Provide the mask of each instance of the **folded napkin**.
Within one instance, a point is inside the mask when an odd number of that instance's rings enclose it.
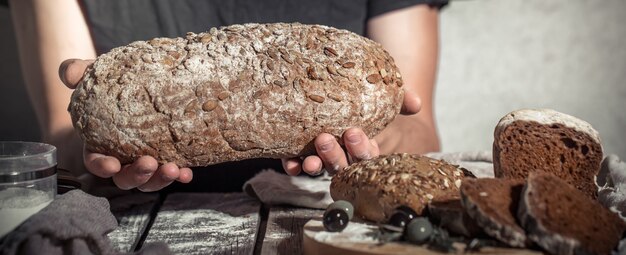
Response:
[[[596,184],[598,187],[598,200],[606,207],[614,211],[620,213],[621,218],[626,219],[626,163],[621,161],[618,156],[612,154],[603,159],[601,169],[596,179]]]
[[[245,183],[242,189],[250,196],[258,198],[262,203],[270,205],[290,205],[309,208],[325,209],[329,204],[333,202],[329,192],[330,178],[327,173],[316,177],[302,175],[298,176],[289,176],[273,170],[266,170],[259,173]]]
[[[246,182],[243,188],[246,193],[257,198],[263,203],[271,205],[290,205],[310,208],[325,209],[329,204],[333,202],[329,192],[330,178],[326,173],[317,177],[313,177],[304,175],[296,176],[290,176],[271,170],[267,170],[258,174]],[[465,168],[478,177],[493,177],[493,171],[491,151],[478,151],[476,152],[448,153],[438,153],[426,154],[426,156],[444,160],[452,164],[455,164]]]
[[[109,203],[105,198],[92,196],[80,190],[73,190],[55,198],[48,206],[32,216],[3,238],[0,242],[0,254],[12,255],[19,254],[120,254],[113,249],[107,234],[118,226],[117,222],[110,210]],[[136,254],[171,254],[166,245],[162,243],[151,243]]]

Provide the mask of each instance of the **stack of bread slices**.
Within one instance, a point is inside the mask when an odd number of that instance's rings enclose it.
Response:
[[[407,206],[454,234],[474,238],[487,236],[511,247],[540,249],[551,254],[609,254],[616,248],[626,227],[625,223],[618,215],[598,202],[597,187],[594,182],[603,160],[603,151],[598,132],[588,123],[572,116],[548,109],[525,109],[509,113],[500,120],[495,129],[493,148],[494,178],[475,178],[469,171],[443,161],[417,155],[401,154],[386,155],[351,165],[334,176],[330,188],[333,199],[347,200],[355,205],[355,214],[366,220],[385,223],[396,206]]]
[[[610,254],[619,242],[626,227],[625,223],[617,214],[601,205],[597,200],[597,189],[594,180],[600,169],[603,153],[599,135],[588,123],[569,115],[552,110],[544,109],[538,110],[526,109],[512,112],[502,118],[495,129],[493,147],[494,169],[495,178],[465,179],[460,188],[461,202],[465,211],[485,233],[511,246],[518,247],[529,247],[535,244],[551,254]]]

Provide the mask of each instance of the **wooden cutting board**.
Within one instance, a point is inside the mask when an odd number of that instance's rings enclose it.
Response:
[[[355,255],[373,255],[418,254],[431,255],[452,254],[438,252],[421,246],[398,242],[391,242],[383,244],[379,244],[375,239],[367,234],[378,227],[365,223],[351,221],[346,228],[341,232],[333,233],[325,231],[323,224],[320,218],[313,218],[306,223],[303,228],[303,249],[305,255],[321,255],[332,254]],[[535,255],[544,254],[538,251],[522,249],[495,247],[483,247],[479,252],[463,253],[464,244],[460,243],[453,244],[460,252],[456,254],[491,254],[514,255]]]

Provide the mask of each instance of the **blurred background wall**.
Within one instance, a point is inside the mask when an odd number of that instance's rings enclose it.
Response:
[[[626,1],[622,0],[473,0],[469,1],[454,1],[441,13],[441,51],[435,109],[438,120],[443,151],[490,150],[493,139],[493,130],[499,119],[510,111],[521,108],[551,108],[577,117],[587,121],[598,130],[606,153],[615,153],[622,158],[626,158]]]
[[[576,116],[591,123],[600,133],[606,153],[614,153],[626,159],[626,0],[469,0],[465,1],[453,1],[441,13],[441,55],[436,96],[436,110],[443,151],[490,150],[493,139],[493,130],[500,117],[513,110],[521,108],[550,108]],[[11,20],[7,8],[0,8],[0,140],[36,140],[40,138],[35,117],[22,82]]]

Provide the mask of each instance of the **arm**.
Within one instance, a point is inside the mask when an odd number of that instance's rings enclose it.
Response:
[[[416,112],[415,108],[406,110],[415,104],[410,102],[412,95],[418,95],[421,100],[421,109],[418,114],[410,115],[399,115],[382,133],[375,137],[383,154],[394,152],[425,153],[439,150],[439,142],[433,112],[433,97],[438,58],[438,9],[423,5],[418,5],[377,16],[369,21],[367,33],[370,38],[382,44],[393,57],[402,74],[406,92],[410,95],[405,97],[405,111]]]
[[[82,142],[73,128],[70,115],[67,111],[72,91],[62,84],[60,76],[69,88],[75,88],[89,62],[80,60],[63,61],[71,58],[94,59],[96,55],[85,18],[82,13],[78,0],[11,0],[10,5],[16,33],[23,73],[28,93],[34,106],[41,129],[43,141],[57,146],[59,167],[68,169],[78,176],[83,174],[82,170],[85,168],[95,175],[106,178],[111,177],[117,186],[123,189],[138,188],[145,191],[153,191],[163,188],[175,180],[186,183],[192,180],[191,168],[178,168],[175,164],[170,163],[159,166],[154,158],[145,156],[140,158],[130,165],[121,166],[117,158],[95,153],[83,152]]]
[[[77,0],[60,0],[56,1],[42,0],[10,0],[10,7],[11,14],[15,29],[22,72],[27,91],[36,114],[40,128],[43,141],[57,146],[59,167],[71,170],[77,174],[77,170],[82,169],[82,143],[73,131],[70,116],[67,111],[71,93],[59,80],[58,67],[61,62],[69,57],[92,58],[96,55],[88,29]]]

